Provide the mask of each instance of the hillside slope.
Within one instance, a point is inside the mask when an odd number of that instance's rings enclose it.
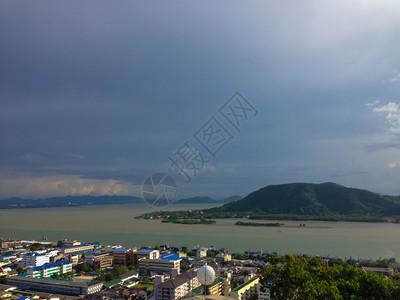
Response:
[[[365,190],[347,187],[333,183],[328,183],[319,184],[303,183],[296,183],[276,185],[270,185],[251,193],[241,200],[229,203],[217,208],[211,209],[212,211],[225,212],[233,212],[250,211],[259,213],[278,214],[321,215],[330,215],[334,214],[347,215],[366,215],[385,216],[400,215],[400,197],[396,196],[385,196]]]

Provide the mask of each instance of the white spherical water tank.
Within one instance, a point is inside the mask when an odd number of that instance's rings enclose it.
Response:
[[[210,266],[207,265],[200,267],[197,272],[197,276],[199,281],[202,285],[207,286],[213,283],[215,279],[215,272],[213,268]]]

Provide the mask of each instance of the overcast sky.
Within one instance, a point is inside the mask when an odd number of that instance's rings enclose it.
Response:
[[[236,194],[243,195],[267,185],[294,182],[334,182],[348,186],[368,189],[379,193],[400,195],[400,3],[395,1],[117,1],[10,1],[0,1],[0,199],[11,197],[34,198],[69,195],[140,195],[142,182],[153,172],[169,173],[178,182],[178,197],[201,195],[222,198]],[[236,127],[218,111],[237,91],[247,100]],[[171,158],[178,160],[186,141],[196,151],[199,170],[194,174],[189,159],[181,172],[171,168]],[[204,129],[217,129],[216,124],[223,126],[225,139],[214,140],[214,157],[194,136],[201,137]],[[239,107],[237,98],[224,107]]]

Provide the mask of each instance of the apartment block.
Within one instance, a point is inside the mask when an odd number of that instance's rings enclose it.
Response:
[[[45,264],[41,266],[34,267],[26,269],[26,273],[32,277],[36,278],[41,277],[49,277],[54,274],[61,275],[72,271],[72,262],[70,261],[62,261],[50,264]]]
[[[92,294],[98,292],[102,289],[103,283],[99,282],[88,282],[90,283],[75,282],[67,280],[58,280],[39,278],[33,278],[23,274],[19,275],[8,278],[8,284],[15,286],[21,289],[26,289],[43,292],[52,293],[71,295],[75,296]]]
[[[169,300],[178,299],[182,298],[186,296],[194,289],[201,285],[197,277],[197,272],[191,269],[168,280],[169,281],[164,281],[162,276],[156,277],[155,296],[155,300]]]

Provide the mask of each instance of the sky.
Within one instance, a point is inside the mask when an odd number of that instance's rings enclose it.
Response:
[[[0,198],[16,197],[32,199],[68,195],[126,195],[141,196],[143,182],[154,173],[168,174],[177,184],[177,198],[201,195],[220,199],[237,194],[243,196],[266,185],[296,182],[332,182],[385,194],[400,195],[400,3],[396,1],[120,1],[4,1],[0,5]]]

